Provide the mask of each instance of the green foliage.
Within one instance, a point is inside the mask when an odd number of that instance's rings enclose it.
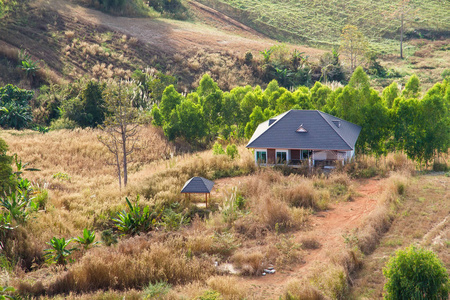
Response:
[[[21,62],[21,69],[25,71],[25,72],[28,77],[34,77],[39,69],[39,61],[34,61],[26,50],[21,49],[19,52],[19,59]]]
[[[442,262],[432,251],[427,250],[411,246],[403,250],[398,250],[395,255],[389,261],[383,271],[387,281],[385,285],[385,299],[447,299],[450,291],[450,285],[449,276]]]
[[[11,164],[13,160],[13,157],[6,154],[8,149],[8,146],[4,140],[0,138],[0,195],[2,195],[6,192],[12,189],[15,183],[13,176],[13,172],[12,169]]]
[[[149,285],[143,290],[144,298],[145,299],[163,299],[166,294],[170,291],[171,287],[169,283],[163,281],[152,283],[150,281]]]
[[[186,225],[190,222],[190,218],[186,216],[186,214],[182,212],[177,213],[174,209],[179,207],[179,203],[174,203],[171,208],[165,208],[162,213],[161,220],[158,224],[163,226],[164,227],[168,230],[175,230],[179,229],[182,225]]]
[[[0,300],[3,300],[8,299],[13,300],[17,299],[16,297],[11,294],[13,294],[15,293],[15,289],[12,287],[8,286],[2,287],[0,285]],[[0,6],[1,4],[1,0],[0,1]]]
[[[105,87],[105,86],[92,80],[87,82],[77,97],[68,100],[62,103],[61,108],[61,118],[66,118],[77,123],[80,127],[95,127],[98,125],[102,124],[105,118],[106,108],[102,93]]]
[[[213,155],[220,155],[225,154],[225,152],[222,145],[217,141],[216,141],[213,146]]]
[[[0,116],[0,126],[10,128],[21,129],[27,126],[32,119],[31,108],[29,104],[33,96],[33,92],[21,89],[13,85],[9,84],[3,87],[0,87],[0,106],[6,109],[7,113],[3,112]]]
[[[50,126],[50,130],[54,130],[69,129],[71,130],[76,128],[78,125],[76,122],[67,118],[60,118],[52,121]]]
[[[156,11],[162,14],[162,16],[176,19],[183,20],[187,19],[188,15],[187,14],[187,9],[183,4],[181,0],[152,0],[148,2],[150,6],[151,7]]]
[[[236,145],[234,144],[228,144],[226,148],[226,152],[227,156],[231,159],[233,159],[239,156],[238,150]]]
[[[52,247],[44,250],[45,254],[46,260],[49,263],[56,263],[59,265],[65,265],[66,263],[66,258],[71,255],[74,250],[76,250],[76,248],[74,248],[68,249],[68,245],[72,242],[72,238],[67,240],[65,238],[61,238],[59,239],[55,237],[54,237],[50,240],[51,241],[46,244]]]
[[[73,240],[77,242],[81,245],[82,245],[85,250],[88,250],[90,247],[95,246],[99,244],[99,242],[94,242],[95,240],[95,232],[93,231],[91,231],[85,228],[83,231],[83,236],[78,237]]]
[[[143,231],[149,231],[156,221],[156,216],[150,213],[149,207],[147,206],[142,209],[139,206],[139,197],[138,195],[134,204],[132,204],[127,197],[126,202],[130,212],[123,211],[118,213],[117,218],[112,219],[117,229],[125,234],[129,234],[134,235],[139,233]]]
[[[223,298],[219,292],[212,290],[207,290],[200,296],[194,299],[197,300],[222,300]]]
[[[66,173],[62,172],[58,172],[54,174],[53,173],[52,178],[57,179],[61,181],[66,181],[70,182],[71,181],[71,177]]]
[[[6,209],[12,219],[19,223],[25,223],[28,217],[29,212],[27,210],[27,206],[29,205],[29,201],[23,191],[19,189],[15,192],[8,195],[2,196],[0,199],[0,206]]]
[[[101,237],[102,242],[107,246],[110,246],[118,243],[117,237],[110,228],[102,232]]]
[[[402,93],[402,95],[405,99],[416,98],[418,99],[420,96],[420,82],[418,77],[414,74],[415,75],[412,75],[406,84],[404,89]]]

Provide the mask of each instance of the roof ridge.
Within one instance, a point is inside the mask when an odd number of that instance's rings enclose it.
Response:
[[[341,134],[337,131],[336,130],[330,122],[323,116],[321,111],[317,110],[318,113],[327,123],[334,131],[344,142],[346,144],[353,150],[354,150],[354,147],[353,147],[343,138]],[[339,118],[338,118],[338,119],[342,120]]]
[[[202,183],[203,185],[206,189],[207,190],[209,191],[209,189],[206,185],[203,179],[205,179],[205,178],[198,176],[198,177]]]
[[[278,119],[265,130],[256,138],[252,141],[250,142],[253,143],[257,140],[265,133],[269,130],[274,127],[275,123],[276,125],[277,123],[291,112],[294,111],[291,109],[287,111],[276,116],[275,117],[282,115],[284,115]],[[264,121],[265,122],[269,122],[267,121],[271,119],[270,117],[268,120]],[[250,143],[249,143],[245,146],[248,147]],[[260,126],[262,124],[261,122]]]

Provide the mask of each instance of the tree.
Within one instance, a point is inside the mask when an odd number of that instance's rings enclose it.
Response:
[[[395,82],[393,82],[393,83],[384,89],[382,93],[387,108],[391,109],[394,102],[394,101],[399,95],[399,91],[398,84]]]
[[[392,9],[393,12],[390,17],[393,18],[398,18],[400,21],[400,58],[403,59],[403,41],[405,29],[404,30],[405,25],[405,21],[411,20],[415,14],[416,10],[413,10],[413,8],[410,4],[411,0],[401,0],[395,4],[394,5]]]
[[[132,104],[134,95],[134,85],[130,85],[110,83],[104,92],[104,98],[108,114],[103,125],[99,127],[104,133],[98,136],[98,140],[107,147],[110,152],[114,155],[114,164],[117,168],[118,178],[120,188],[122,185],[122,173],[123,175],[123,183],[126,188],[128,180],[127,176],[129,157],[135,150],[139,132],[138,111]]]
[[[387,281],[384,287],[385,291],[385,299],[389,300],[406,299],[431,299],[429,300],[447,299],[450,291],[450,286],[449,277],[443,264],[437,256],[431,251],[411,246],[403,250],[398,250],[395,255],[389,261],[383,271],[384,276],[386,277]]]
[[[351,68],[352,72],[359,64],[362,57],[363,58],[366,51],[368,47],[368,43],[364,35],[360,32],[356,26],[351,25],[347,25],[342,29],[342,33],[340,37],[340,52],[346,55],[350,60]]]
[[[410,77],[410,78],[406,84],[404,89],[402,92],[402,96],[406,99],[412,98],[416,98],[419,99],[420,95],[420,82],[418,77],[414,74]]]
[[[175,109],[177,105],[181,103],[182,97],[182,95],[178,93],[175,89],[173,85],[170,85],[164,90],[159,108],[162,116],[166,121],[169,119],[171,112]]]

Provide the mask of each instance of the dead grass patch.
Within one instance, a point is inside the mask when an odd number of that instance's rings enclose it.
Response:
[[[155,243],[142,237],[135,237],[122,242],[116,248],[106,247],[90,250],[81,260],[70,267],[68,271],[57,278],[48,288],[48,294],[75,292],[87,292],[102,289],[116,289],[120,290],[145,286],[150,282],[164,281],[173,284],[179,284],[199,280],[204,280],[215,272],[211,263],[205,260],[195,258],[187,259],[184,249],[173,249],[169,244]]]
[[[241,272],[242,275],[261,275],[263,271],[264,267],[264,260],[265,256],[260,250],[252,251],[251,249],[243,250],[239,250],[234,253],[230,260]]]
[[[291,280],[287,285],[284,295],[283,299],[288,300],[324,300],[325,298],[320,291],[311,285],[308,281],[303,279],[304,280]]]
[[[207,285],[213,290],[218,291],[222,295],[225,300],[234,300],[245,299],[247,293],[248,287],[240,281],[235,277],[229,276],[215,276],[207,279]]]

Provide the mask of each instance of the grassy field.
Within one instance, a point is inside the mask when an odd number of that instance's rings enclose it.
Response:
[[[48,195],[43,209],[31,213],[28,221],[15,229],[13,242],[4,243],[10,257],[1,256],[2,274],[0,278],[1,284],[14,286],[22,295],[44,295],[49,299],[123,299],[136,299],[158,295],[163,299],[203,299],[209,295],[213,299],[275,299],[287,297],[287,293],[298,296],[347,294],[349,287],[345,278],[353,278],[363,263],[366,269],[371,267],[370,256],[363,260],[361,253],[375,253],[386,245],[406,246],[406,238],[396,231],[398,221],[406,231],[408,222],[425,203],[430,204],[421,215],[428,218],[416,226],[422,235],[440,221],[448,206],[434,215],[448,196],[448,177],[411,177],[414,166],[401,155],[389,155],[387,159],[377,162],[371,158],[362,159],[354,168],[378,175],[373,179],[351,179],[352,173],[338,172],[327,177],[319,174],[309,177],[293,174],[287,169],[259,169],[254,166],[252,152],[239,146],[240,157],[233,160],[224,155],[212,155],[211,150],[189,154],[180,154],[154,127],[144,127],[141,132],[140,149],[134,156],[134,163],[130,166],[129,187],[119,190],[113,166],[108,164],[108,152],[96,139],[98,130],[53,131],[43,135],[32,131],[2,131],[0,135],[9,145],[11,153],[17,153],[22,160],[41,170],[37,172],[26,172],[22,175],[31,180],[39,192]],[[98,241],[104,232],[112,229],[119,241],[110,247],[105,244],[87,250],[74,252],[66,267],[45,264],[42,251],[49,247],[47,243],[53,236],[69,238],[81,235],[83,228],[95,230]],[[164,217],[149,231],[136,236],[120,235],[111,220],[121,210],[126,209],[125,195],[134,200],[137,194],[141,194],[140,205],[163,210]],[[209,208],[205,209],[200,196],[189,201],[179,193],[184,183],[190,176],[203,176],[216,182]],[[354,294],[367,294],[366,290],[380,289],[358,279]],[[395,242],[378,242],[386,231],[395,235]],[[273,265],[278,272],[274,275],[261,276],[264,268]],[[357,236],[359,251],[352,247],[352,233]],[[445,260],[445,246],[435,248]],[[440,235],[443,244],[448,245],[448,235]],[[430,242],[436,240],[436,235],[428,234]],[[427,193],[425,201],[421,195]],[[365,278],[364,271],[359,278]]]
[[[258,1],[238,0],[202,0],[200,1],[230,15],[273,38],[283,41],[291,41],[313,45],[322,45],[330,47],[339,43],[339,37],[344,26],[350,24],[357,26],[369,40],[374,48],[383,53],[398,52],[400,19],[392,13],[396,10],[395,4],[401,1],[362,1],[358,0],[344,1],[334,0],[330,1],[306,0],[296,1],[290,0],[281,2],[269,0]],[[450,29],[450,3],[446,1],[435,0],[429,1],[412,0],[409,4],[411,14],[405,15],[406,33],[416,37],[429,36],[434,38],[444,36],[448,37]]]

